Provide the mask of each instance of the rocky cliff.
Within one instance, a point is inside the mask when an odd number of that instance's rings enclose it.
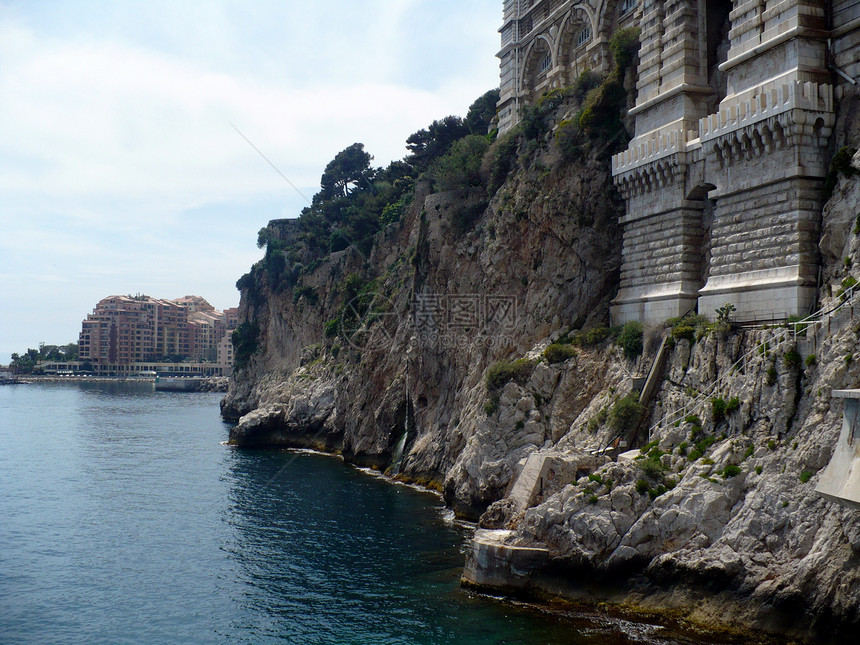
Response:
[[[366,245],[356,245],[306,261],[285,287],[272,262],[262,262],[242,283],[240,364],[222,406],[224,417],[238,421],[230,437],[236,445],[312,446],[441,490],[457,514],[506,531],[505,545],[546,549],[549,565],[521,586],[675,612],[696,622],[712,625],[731,623],[838,642],[860,626],[860,524],[857,513],[816,496],[813,488],[834,449],[841,421],[841,403],[830,398],[830,390],[860,385],[860,356],[856,356],[858,323],[843,319],[831,329],[808,327],[798,339],[786,329],[742,329],[693,317],[650,329],[608,330],[608,303],[618,288],[620,203],[612,188],[608,158],[625,136],[588,122],[578,96],[548,106],[521,130],[487,150],[480,182],[442,192],[419,177],[411,202]],[[821,251],[824,264],[821,304],[840,304],[860,242],[855,222],[860,186],[847,151],[848,162],[834,168],[834,191],[823,215]],[[534,495],[510,496],[531,455],[557,455],[561,466],[542,470]],[[664,337],[666,362],[653,396],[640,402],[635,397]],[[857,100],[845,97],[837,145],[856,142],[851,116]],[[294,221],[275,221],[267,228],[266,239],[289,243],[299,235]],[[617,458],[623,444],[645,450],[626,460]],[[677,421],[658,423],[679,410]],[[691,406],[714,387],[702,405]]]

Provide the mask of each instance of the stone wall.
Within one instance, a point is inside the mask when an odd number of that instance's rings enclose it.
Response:
[[[516,125],[521,108],[547,91],[572,84],[584,69],[606,72],[611,64],[608,49],[609,38],[620,27],[637,26],[641,29],[636,104],[629,114],[635,118],[635,134],[627,150],[613,158],[613,176],[627,204],[621,286],[611,311],[615,324],[634,319],[657,322],[696,309],[707,316],[726,303],[734,304],[738,320],[761,321],[808,313],[814,306],[819,260],[817,254],[823,183],[832,154],[831,135],[842,87],[860,76],[860,4],[853,0],[505,0],[502,25],[500,131]],[[716,213],[712,230],[705,220],[710,211]]]
[[[657,322],[694,308],[707,316],[726,303],[734,304],[739,320],[770,320],[808,313],[814,306],[819,261],[817,251],[823,196],[821,190],[829,165],[839,83],[848,83],[860,69],[860,8],[851,3],[804,0],[643,0],[640,22],[642,28],[637,103],[630,113],[635,119],[635,134],[627,150],[613,158],[613,176],[627,203],[621,288],[612,308],[613,324],[635,319]],[[705,222],[707,212],[714,212],[713,226]]]

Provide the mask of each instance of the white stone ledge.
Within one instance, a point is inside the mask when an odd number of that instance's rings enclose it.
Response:
[[[724,100],[718,113],[707,116],[699,121],[699,133],[703,143],[745,127],[786,112],[797,109],[813,112],[821,112],[834,113],[833,85],[794,81],[779,84],[771,87],[765,86],[754,96],[749,99]]]

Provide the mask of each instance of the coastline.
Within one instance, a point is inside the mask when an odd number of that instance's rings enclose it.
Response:
[[[75,383],[104,384],[108,383],[141,384],[145,383],[154,385],[157,377],[147,376],[115,377],[70,375],[66,376],[48,375],[29,375],[19,377],[16,384],[23,385],[33,385],[41,383]],[[228,385],[228,377],[208,377],[202,381],[201,387],[193,391],[202,392],[226,392]]]
[[[774,645],[785,643],[788,636],[796,644],[813,642],[802,635],[779,630],[773,622],[759,628],[746,626],[756,621],[751,617],[762,609],[759,604],[740,598],[729,589],[710,588],[666,580],[662,586],[647,580],[642,571],[631,571],[627,576],[619,572],[605,576],[586,567],[574,567],[558,558],[548,558],[543,567],[527,572],[526,585],[518,584],[521,579],[510,571],[507,583],[488,584],[468,576],[469,561],[475,554],[475,542],[482,531],[476,523],[457,517],[451,505],[445,502],[439,484],[431,485],[413,480],[401,474],[392,477],[379,469],[352,461],[341,452],[273,443],[241,446],[228,441],[223,445],[235,450],[281,450],[298,455],[307,454],[333,458],[363,473],[392,485],[402,485],[432,495],[444,503],[443,521],[452,523],[470,532],[463,544],[467,556],[459,584],[467,592],[509,603],[525,605],[535,610],[560,615],[583,613],[599,613],[615,619],[652,624],[676,633],[704,635],[719,642],[733,643],[738,642]],[[733,624],[722,617],[742,615],[747,619]]]

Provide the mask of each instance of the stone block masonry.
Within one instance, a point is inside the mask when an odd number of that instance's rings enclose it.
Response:
[[[693,310],[709,316],[726,303],[734,304],[738,320],[767,321],[808,313],[814,305],[819,261],[817,249],[823,200],[822,187],[833,151],[831,138],[840,84],[854,83],[860,74],[860,2],[851,0],[505,0],[502,30],[500,131],[517,123],[520,108],[549,90],[571,84],[584,69],[606,72],[611,64],[607,43],[617,29],[636,25],[641,32],[635,108],[635,134],[627,149],[613,158],[613,176],[626,203],[620,288],[611,308],[613,325],[634,319],[657,323]]]
[[[839,59],[852,74],[860,42],[860,16],[845,3],[802,0],[644,1],[637,104],[633,111],[636,133],[627,150],[613,158],[613,176],[627,203],[624,225],[621,287],[611,309],[614,325],[633,319],[658,322],[693,309],[710,316],[725,303],[734,304],[738,320],[767,321],[810,312],[815,304],[819,260],[818,248],[823,182],[828,170],[835,113],[834,86],[851,80],[849,72],[835,73],[834,62]]]

